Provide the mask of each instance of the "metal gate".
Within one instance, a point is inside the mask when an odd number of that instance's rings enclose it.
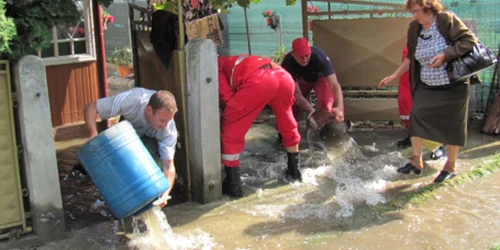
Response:
[[[18,152],[15,134],[15,128],[13,110],[12,92],[10,80],[9,62],[0,60],[0,143],[0,172],[0,239],[11,237],[26,230],[26,223],[22,196],[20,175],[18,157]]]
[[[343,89],[345,113],[346,119],[354,121],[365,120],[399,120],[397,97],[398,93],[395,87],[378,90],[377,86],[380,80],[389,75],[401,64],[402,51],[406,43],[406,30],[411,19],[407,18],[380,18],[374,19],[329,20],[314,22],[313,27],[314,34],[313,39],[313,44],[325,50],[335,68],[337,77]],[[396,81],[392,86],[398,86]]]
[[[389,75],[400,65],[402,51],[406,43],[406,32],[408,25],[412,19],[405,16],[406,12],[404,5],[379,1],[352,1],[344,0],[310,1],[302,0],[303,8],[303,14],[304,34],[312,35],[313,44],[321,48],[326,52],[335,68],[338,78],[343,90],[345,114],[346,119],[354,121],[365,120],[399,120],[397,97],[397,84],[393,83],[393,87],[378,90],[377,86],[380,80]]]

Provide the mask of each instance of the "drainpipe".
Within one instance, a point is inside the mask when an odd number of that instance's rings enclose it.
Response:
[[[178,46],[177,54],[179,59],[179,72],[176,73],[179,75],[179,80],[181,96],[182,114],[184,126],[184,134],[185,142],[186,146],[184,147],[186,155],[186,166],[187,182],[188,190],[187,195],[189,200],[191,200],[191,180],[190,159],[189,138],[188,134],[187,107],[187,99],[186,101],[188,95],[186,87],[186,69],[184,48],[185,42],[185,31],[183,15],[183,8],[181,0],[177,0],[178,29],[179,29]]]
[[[104,32],[102,20],[101,15],[102,17],[102,9],[100,5],[97,0],[92,0],[94,17],[95,41],[96,45],[97,63],[98,80],[98,84],[101,90],[100,93],[100,97],[107,97],[109,93],[108,88],[107,74],[106,61],[105,44],[104,39]],[[110,121],[106,120],[107,121],[101,124],[101,126],[106,126],[100,128],[104,129],[110,127]]]

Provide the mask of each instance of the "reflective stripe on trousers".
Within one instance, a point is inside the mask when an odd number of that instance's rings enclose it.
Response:
[[[222,154],[222,160],[230,161],[234,161],[239,160],[240,154]]]

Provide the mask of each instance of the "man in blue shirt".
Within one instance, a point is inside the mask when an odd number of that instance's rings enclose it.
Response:
[[[174,158],[178,135],[174,119],[173,118],[177,111],[177,107],[175,98],[171,92],[164,90],[157,91],[141,88],[134,88],[114,96],[102,98],[87,105],[84,111],[85,120],[90,137],[89,140],[97,136],[98,132],[96,124],[96,120],[99,116],[103,119],[107,119],[120,115],[125,120],[129,121],[136,132],[161,169],[170,184],[168,189],[162,196],[158,205],[162,207],[166,205],[171,191],[174,185],[176,174],[174,163]],[[85,170],[81,164],[78,164],[73,168],[85,174]]]
[[[344,107],[342,90],[336,76],[335,71],[330,60],[323,50],[319,48],[310,45],[307,39],[303,38],[296,38],[292,44],[292,51],[284,57],[282,65],[292,76],[297,84],[295,91],[295,96],[294,115],[296,120],[301,111],[306,111],[308,120],[315,111],[314,106],[307,100],[312,89],[314,89],[317,97],[316,109],[321,110],[326,110],[332,114],[335,122],[344,122]]]

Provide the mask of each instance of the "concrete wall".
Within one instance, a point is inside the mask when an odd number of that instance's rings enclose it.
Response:
[[[186,60],[187,84],[186,97],[187,95],[187,107],[189,147],[191,182],[192,199],[198,202],[205,203],[216,201],[222,198],[220,150],[220,125],[218,91],[218,77],[217,56],[215,43],[209,39],[191,41],[185,46]]]
[[[30,206],[32,215],[32,223],[36,234],[43,239],[57,238],[62,236],[65,228],[64,214],[60,189],[55,148],[52,133],[51,113],[50,112],[46,76],[46,69],[41,58],[34,56],[25,56],[17,64],[14,71],[14,79],[17,98],[19,105],[19,124],[21,141],[24,151],[22,156],[23,166],[25,170],[30,202]]]

